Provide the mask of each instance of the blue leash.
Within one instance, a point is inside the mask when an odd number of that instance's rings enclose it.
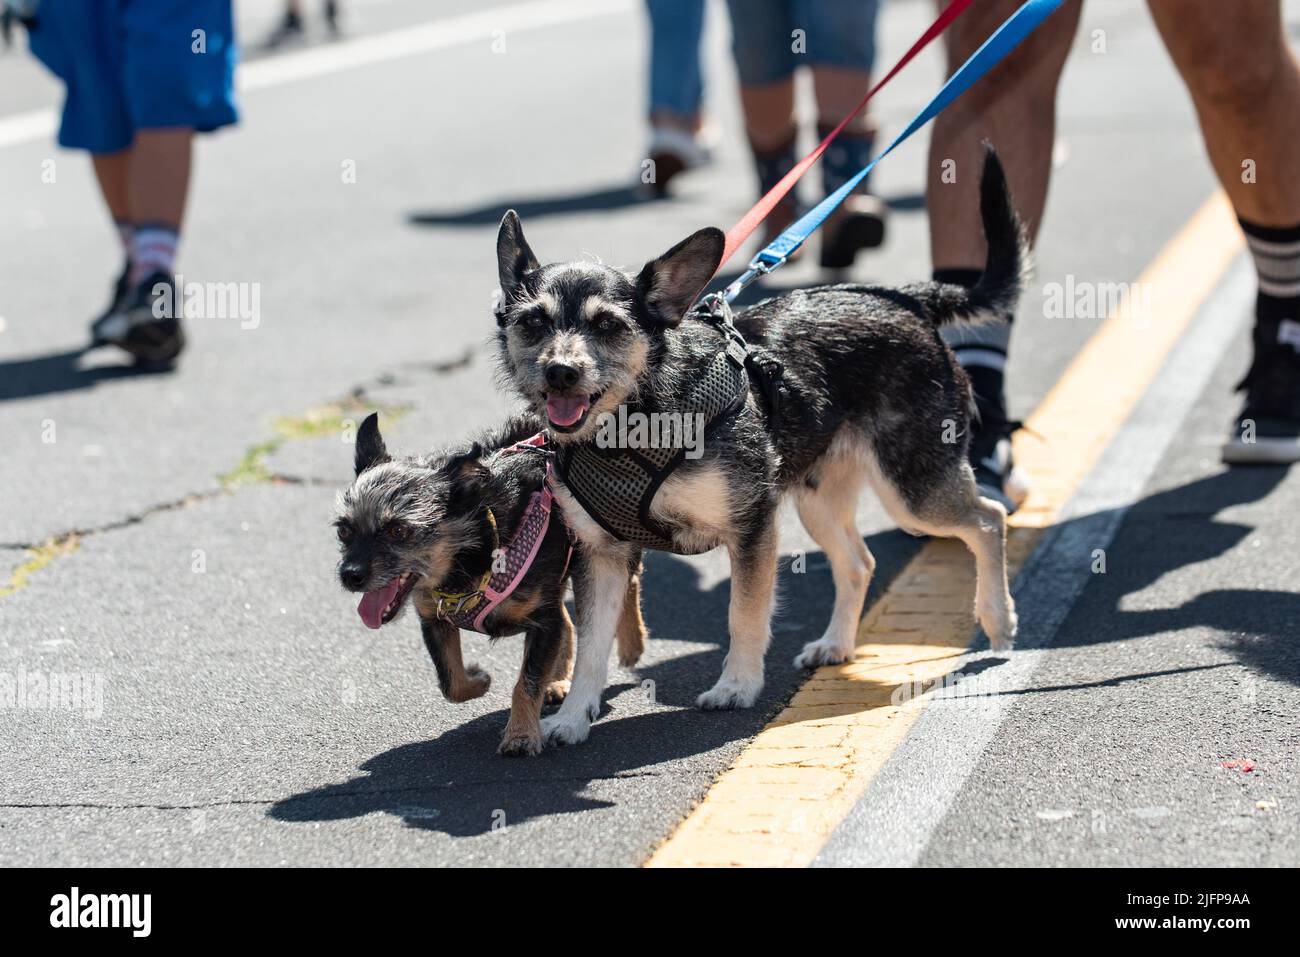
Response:
[[[947,81],[931,101],[889,145],[860,171],[787,229],[756,255],[742,275],[726,287],[722,294],[723,301],[730,303],[752,282],[778,268],[787,260],[871,172],[881,160],[937,115],[1002,60],[1062,4],[1063,0],[1026,0]]]

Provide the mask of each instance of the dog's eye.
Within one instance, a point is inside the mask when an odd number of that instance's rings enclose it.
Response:
[[[401,541],[406,539],[409,534],[409,527],[403,523],[399,522],[392,522],[386,528],[386,533],[389,538],[395,541]]]
[[[546,316],[542,313],[538,311],[533,311],[525,315],[521,320],[523,324],[530,328],[539,329],[545,326],[546,322]]]
[[[348,524],[342,523],[337,526],[337,535],[340,542],[347,544],[353,537],[354,533],[353,528]]]
[[[621,328],[621,322],[611,314],[603,313],[595,317],[594,326],[599,332],[614,332]]]

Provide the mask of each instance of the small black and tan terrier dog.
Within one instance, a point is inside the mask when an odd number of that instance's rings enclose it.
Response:
[[[539,431],[539,422],[517,417],[462,451],[430,456],[391,457],[372,413],[362,424],[356,437],[354,483],[339,495],[335,523],[342,553],[338,574],[345,589],[363,595],[358,612],[366,626],[377,629],[401,616],[409,600],[417,609],[424,641],[435,666],[443,696],[456,703],[482,696],[490,686],[490,675],[462,660],[460,627],[479,631],[493,638],[524,633],[524,661],[512,697],[510,716],[498,751],[507,756],[535,755],[541,751],[540,715],[543,704],[561,702],[569,690],[574,658],[574,629],[563,602],[572,566],[583,559],[572,550],[566,527],[550,502],[545,454],[524,442]],[[629,667],[641,657],[646,636],[639,605],[640,554],[634,557],[618,630],[620,663]]]
[[[777,506],[792,499],[804,526],[830,560],[836,595],[823,636],[807,644],[794,663],[808,668],[852,659],[858,624],[875,563],[854,521],[859,492],[869,486],[900,527],[917,534],[960,538],[974,554],[978,573],[974,613],[995,649],[1011,648],[1018,624],[1005,570],[1005,508],[981,495],[966,457],[973,402],[969,379],[939,334],[946,323],[1008,317],[1022,288],[1026,248],[1002,167],[990,148],[981,180],[980,207],[989,252],[983,276],[972,289],[926,281],[896,288],[848,284],[798,290],[757,303],[735,318],[735,327],[752,349],[747,358],[769,372],[732,390],[723,376],[738,344],[718,321],[687,312],[722,260],[725,236],[717,229],[701,229],[634,274],[587,261],[542,265],[525,240],[518,215],[508,212],[496,242],[502,298],[495,311],[502,376],[541,418],[557,450],[555,492],[586,559],[573,575],[578,639],[572,692],[542,727],[549,743],[584,741],[599,710],[631,552],[646,545],[688,554],[723,545],[731,558],[730,641],[722,675],[697,701],[709,709],[753,706],[762,687],[777,575]],[[609,423],[697,414],[711,410],[702,448],[667,465],[661,448],[608,428]]]

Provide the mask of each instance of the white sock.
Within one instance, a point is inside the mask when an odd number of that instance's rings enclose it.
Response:
[[[178,233],[174,228],[160,224],[136,225],[133,230],[130,243],[129,258],[131,262],[131,283],[135,285],[157,272],[172,274],[178,241]]]

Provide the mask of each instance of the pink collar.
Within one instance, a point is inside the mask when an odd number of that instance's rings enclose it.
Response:
[[[491,574],[481,592],[472,593],[450,608],[438,607],[438,617],[463,629],[484,633],[484,623],[488,615],[513,594],[529,572],[549,528],[554,501],[550,485],[551,466],[548,461],[546,481],[541,489],[533,493],[509,544],[493,553]],[[533,449],[544,449],[545,433],[538,434],[502,450],[503,455]],[[566,572],[573,546],[570,537],[565,562]]]

